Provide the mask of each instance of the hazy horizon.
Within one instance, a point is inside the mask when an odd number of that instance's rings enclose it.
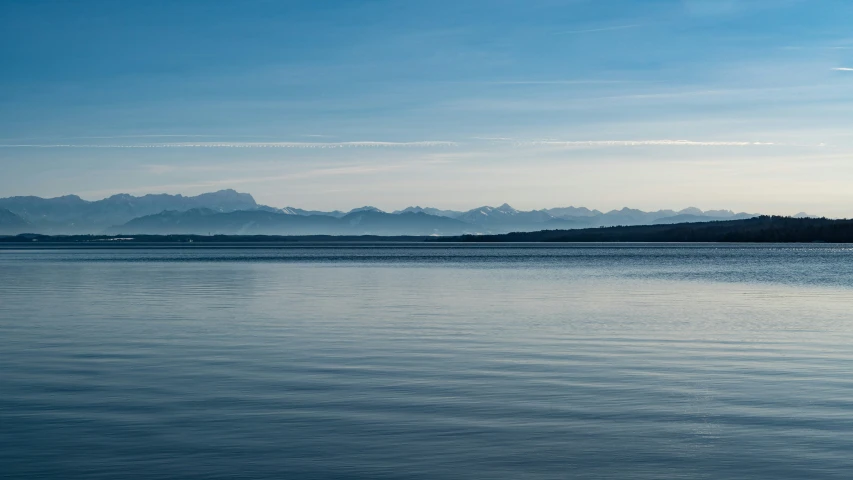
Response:
[[[404,210],[410,208],[432,208],[451,211],[464,212],[484,207],[492,207],[497,208],[506,205],[519,211],[535,211],[560,208],[585,208],[589,210],[604,213],[621,210],[625,208],[641,210],[651,212],[671,210],[677,212],[698,208],[704,212],[719,211],[727,210],[736,213],[775,214],[763,212],[746,212],[730,208],[704,208],[695,205],[662,207],[651,210],[644,210],[627,204],[617,208],[604,209],[589,205],[573,204],[563,204],[547,205],[536,208],[526,209],[518,208],[509,202],[503,202],[488,204],[482,204],[462,206],[457,208],[435,206],[439,204],[409,204],[384,207],[376,202],[359,205],[344,205],[327,209],[317,209],[295,204],[272,205],[259,201],[257,197],[250,192],[227,188],[216,191],[202,192],[198,194],[169,193],[165,192],[154,192],[131,194],[123,192],[104,197],[85,197],[72,193],[65,195],[76,196],[88,202],[105,200],[113,196],[127,194],[138,198],[147,195],[182,195],[186,197],[191,197],[202,194],[218,193],[222,191],[231,191],[252,196],[258,204],[280,209],[295,208],[312,211],[339,211],[346,212],[363,208],[372,207],[390,213]],[[56,197],[39,197],[46,199],[55,199],[63,196]],[[795,213],[810,213],[801,211]]]
[[[177,193],[192,195],[224,188],[250,191],[260,204],[324,210],[367,204],[389,211],[414,205],[456,210],[507,203],[522,211],[574,204],[604,211],[628,207],[649,211],[689,207],[791,215],[801,212],[842,218],[851,216],[853,165],[853,39],[845,22],[853,15],[851,2],[779,0],[725,1],[696,0],[525,2],[284,2],[233,2],[58,3],[42,9],[38,1],[0,5],[3,73],[0,118],[0,196],[35,195],[46,197],[74,194],[91,200],[117,193]]]

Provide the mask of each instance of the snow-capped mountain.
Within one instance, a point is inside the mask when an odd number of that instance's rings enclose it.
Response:
[[[151,231],[182,233],[181,229],[191,228],[198,232],[228,231],[300,234],[331,232],[393,234],[492,233],[582,228],[605,226],[697,222],[750,218],[756,215],[725,210],[703,211],[697,207],[649,212],[628,208],[605,212],[575,206],[526,211],[519,210],[505,203],[499,206],[483,206],[463,212],[414,205],[389,214],[374,206],[358,207],[347,212],[310,210],[293,207],[276,208],[258,204],[251,195],[230,189],[191,197],[176,195],[147,195],[140,197],[122,194],[96,201],[87,201],[73,195],[49,199],[34,197],[15,197],[0,199],[0,208],[8,211],[3,219],[5,231],[41,233],[100,233],[107,230],[122,231],[121,226],[147,229]]]
[[[435,208],[427,207],[414,206],[410,206],[404,209],[392,212],[395,214],[408,213],[424,213],[430,215],[440,216],[452,218],[457,218],[465,212],[450,210],[443,210]]]

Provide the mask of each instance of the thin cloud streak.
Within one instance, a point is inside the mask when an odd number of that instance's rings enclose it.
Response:
[[[466,144],[454,141],[385,142],[363,141],[355,142],[321,143],[317,142],[231,142],[225,143],[213,142],[191,143],[127,144],[0,144],[0,148],[8,148],[59,149],[64,148],[87,149],[166,149],[170,148],[199,149],[251,148],[258,149],[345,149],[444,148],[461,147]],[[663,147],[750,147],[775,146],[800,147],[827,147],[824,143],[808,145],[753,141],[710,141],[659,139],[631,140],[557,140],[553,139],[525,140],[497,136],[495,137],[468,137],[475,142],[483,142],[501,145],[509,143],[518,148],[543,146],[595,148],[648,146]],[[170,167],[163,165],[154,165],[153,171],[160,174],[170,172]]]
[[[107,140],[130,139],[185,138],[217,138],[224,139],[244,138],[248,139],[279,138],[274,136],[266,135],[232,135],[210,134],[125,134],[121,135],[102,135],[80,136],[40,136],[8,138],[0,139],[0,141],[7,142],[41,141],[48,142],[70,141],[83,140]]]
[[[587,141],[568,141],[546,140],[539,140],[535,141],[518,142],[514,145],[519,147],[530,146],[548,146],[571,147],[620,147],[643,146],[678,146],[701,147],[726,147],[777,146],[782,144],[767,142],[722,141],[702,141],[680,140],[609,140]]]
[[[853,72],[853,68],[847,67],[837,67],[832,69],[835,71],[852,72]]]
[[[204,134],[129,134],[127,135],[97,136],[86,136],[64,137],[67,139],[109,139],[132,138],[162,138],[173,137],[192,138],[215,137],[218,135]]]
[[[363,165],[317,169],[306,171],[256,177],[233,178],[225,179],[200,181],[191,183],[169,184],[139,187],[81,192],[84,196],[105,195],[120,193],[138,193],[142,192],[149,193],[155,191],[177,191],[194,188],[215,188],[225,186],[264,183],[275,181],[279,181],[299,179],[307,179],[331,176],[367,174],[395,170],[410,166],[406,164],[389,165]]]
[[[384,172],[404,170],[408,168],[414,168],[452,163],[455,159],[426,157],[427,159],[420,161],[389,164],[366,164],[317,168],[309,170],[265,175],[249,177],[205,180],[187,183],[151,185],[142,187],[122,188],[82,192],[81,194],[86,196],[109,195],[120,193],[144,193],[168,191],[179,191],[196,188],[219,188],[225,186],[232,186],[250,184],[260,184],[272,182],[292,180],[305,180],[328,177],[375,174]],[[158,165],[147,165],[143,166],[149,173],[160,174],[157,170]],[[175,167],[175,171],[185,170],[190,173],[197,168]]]
[[[517,112],[564,112],[570,109],[581,109],[610,107],[615,102],[644,102],[651,106],[651,102],[680,101],[730,101],[734,100],[753,101],[757,99],[764,101],[771,99],[790,100],[792,94],[807,95],[817,99],[838,98],[846,92],[836,78],[836,83],[829,84],[801,85],[780,87],[752,88],[714,89],[651,92],[593,96],[576,94],[550,98],[535,97],[531,98],[506,96],[480,97],[452,100],[426,108],[433,111],[492,112],[512,113]]]
[[[474,83],[496,85],[599,85],[618,84],[641,83],[641,82],[629,80],[599,80],[592,79],[588,80],[502,80],[478,82],[471,82]]]
[[[365,141],[358,141],[354,142],[339,142],[331,143],[309,142],[213,142],[179,143],[139,144],[0,144],[0,148],[103,148],[120,149],[124,148],[131,149],[154,148],[284,148],[325,149],[348,148],[417,148],[450,147],[458,146],[457,142],[440,141],[394,142]]]
[[[553,32],[553,35],[578,34],[585,33],[593,33],[600,32],[615,31],[636,28],[643,26],[643,24],[629,24],[625,25],[621,25],[606,27],[586,29],[570,30],[565,31]]]

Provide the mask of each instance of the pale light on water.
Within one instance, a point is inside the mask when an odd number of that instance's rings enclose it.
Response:
[[[835,246],[437,246],[328,245],[278,248],[199,248],[0,250],[0,379],[0,470],[11,477],[65,478],[849,478],[853,464],[853,250]]]

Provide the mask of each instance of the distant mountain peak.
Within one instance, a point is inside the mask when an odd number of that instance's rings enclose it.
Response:
[[[562,207],[543,209],[541,211],[557,218],[564,217],[592,217],[602,215],[603,212],[596,210],[591,210],[585,207],[580,207],[570,206],[568,207]]]
[[[397,214],[413,212],[417,213],[418,212],[424,212],[426,209],[420,206],[409,206],[401,210],[397,210],[392,213]]]
[[[623,207],[622,209],[618,210],[614,210],[610,213],[614,212],[625,213],[641,213],[641,211],[637,209],[633,209],[628,207]]]
[[[397,210],[393,212],[394,214],[413,213],[423,213],[431,215],[440,216],[451,218],[455,218],[462,214],[463,212],[456,211],[452,210],[443,210],[431,207],[423,207],[419,206],[410,206],[405,208],[401,210]]]
[[[689,215],[704,215],[704,213],[701,209],[694,207],[689,207],[684,209],[677,212],[678,214]]]
[[[364,207],[355,208],[349,211],[348,213],[366,212],[373,212],[386,213],[380,209],[376,207],[370,206],[362,206]]]
[[[711,217],[730,217],[736,215],[734,211],[730,210],[708,210],[704,211],[704,215]]]
[[[226,189],[208,193],[203,193],[194,198],[211,198],[230,199],[248,201],[255,203],[255,201],[252,195],[248,193],[242,193],[232,189]]]

